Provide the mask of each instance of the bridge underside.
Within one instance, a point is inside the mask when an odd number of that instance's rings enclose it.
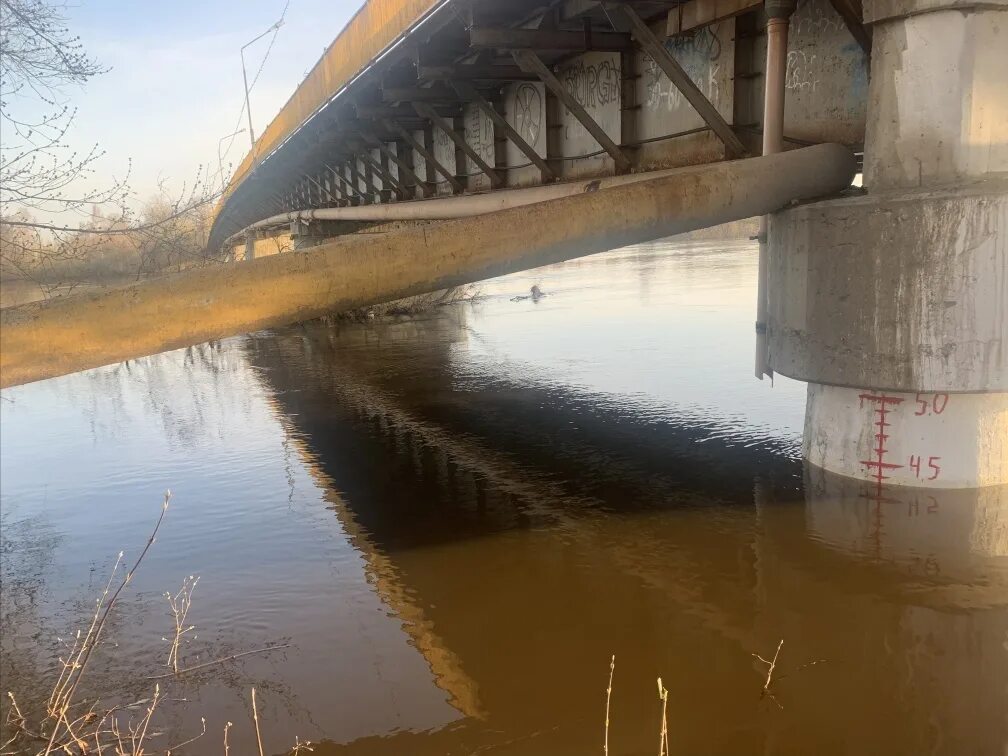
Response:
[[[719,161],[761,153],[767,47],[766,12],[760,0],[649,0],[609,2],[590,0],[449,0],[371,0],[335,42],[240,166],[219,208],[210,246],[245,246],[248,226],[282,214],[307,209],[360,208],[353,217],[368,218],[368,208]],[[860,0],[804,0],[791,19],[783,130],[788,147],[835,141],[860,150],[864,137],[868,74],[868,37],[860,21]],[[376,63],[374,52],[353,71],[353,56],[365,42],[375,49],[383,38],[389,41]],[[385,18],[403,21],[402,30],[380,25]],[[294,236],[313,232],[301,223],[290,228]],[[336,232],[319,224],[314,235]],[[344,71],[333,70],[340,58]]]
[[[221,201],[210,238],[212,247],[244,247],[245,262],[2,314],[1,385],[12,384],[494,276],[739,218],[762,215],[756,319],[756,376],[779,373],[809,382],[804,456],[821,468],[868,482],[881,503],[884,486],[969,487],[1008,483],[1008,183],[1008,0],[863,0],[676,0],[368,0],[245,157]],[[433,225],[325,240],[362,222],[435,219]],[[279,230],[294,236],[296,253],[257,259],[256,236]],[[847,189],[863,149],[864,194],[793,206]]]

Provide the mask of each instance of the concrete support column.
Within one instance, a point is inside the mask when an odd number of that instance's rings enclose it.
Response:
[[[245,236],[244,261],[250,261],[255,259],[255,234],[250,232]]]
[[[960,0],[865,0],[865,20],[874,27],[865,158],[865,196],[795,208],[775,216],[771,235],[769,352],[774,370],[809,382],[804,452],[810,463],[833,472],[883,485],[966,488],[1008,483],[1008,85],[1008,1],[973,3]]]
[[[314,246],[314,242],[310,234],[307,223],[298,219],[290,223],[290,235],[292,242],[292,248],[294,252],[303,251],[312,246]]]

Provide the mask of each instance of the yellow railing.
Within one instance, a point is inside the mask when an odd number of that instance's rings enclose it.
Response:
[[[315,113],[335,94],[363,70],[442,0],[367,0],[325,52],[304,80],[255,143],[255,149],[247,154],[233,175],[218,205],[218,211],[253,168],[253,157],[260,162]]]

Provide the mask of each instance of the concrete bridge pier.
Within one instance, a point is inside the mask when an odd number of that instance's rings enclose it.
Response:
[[[883,485],[966,488],[1008,483],[1008,63],[1008,3],[961,0],[866,0],[863,14],[873,33],[864,170],[865,195],[801,206],[774,215],[770,231],[767,358],[772,370],[809,382],[803,452],[809,463],[829,471]]]

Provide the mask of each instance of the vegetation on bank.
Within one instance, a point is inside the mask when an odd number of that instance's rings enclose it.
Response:
[[[169,697],[172,683],[189,674],[221,667],[243,657],[286,648],[288,644],[275,644],[234,654],[191,666],[180,665],[180,650],[194,626],[186,623],[198,577],[189,575],[178,592],[165,594],[174,619],[174,631],[171,635],[165,673],[150,675],[144,679],[149,692],[138,698],[127,693],[105,698],[85,695],[87,685],[82,683],[98,657],[111,646],[103,637],[125,588],[129,585],[154,543],[169,507],[170,491],[165,496],[159,517],[148,540],[130,569],[122,574],[124,553],[120,552],[85,630],[80,628],[65,644],[65,651],[48,682],[50,692],[43,701],[42,680],[34,680],[35,689],[5,691],[0,707],[0,756],[19,754],[37,756],[87,756],[105,753],[121,756],[143,756],[156,753],[171,754],[207,736],[206,719],[202,718],[202,731],[170,741],[170,736],[159,727],[157,717],[167,700],[185,700]],[[250,718],[260,756],[264,755],[256,691],[252,686],[250,693]],[[228,722],[221,733],[223,753],[229,754],[229,734],[233,724]],[[297,739],[289,752],[293,754],[312,750],[311,743]],[[118,573],[124,576],[116,583]]]

